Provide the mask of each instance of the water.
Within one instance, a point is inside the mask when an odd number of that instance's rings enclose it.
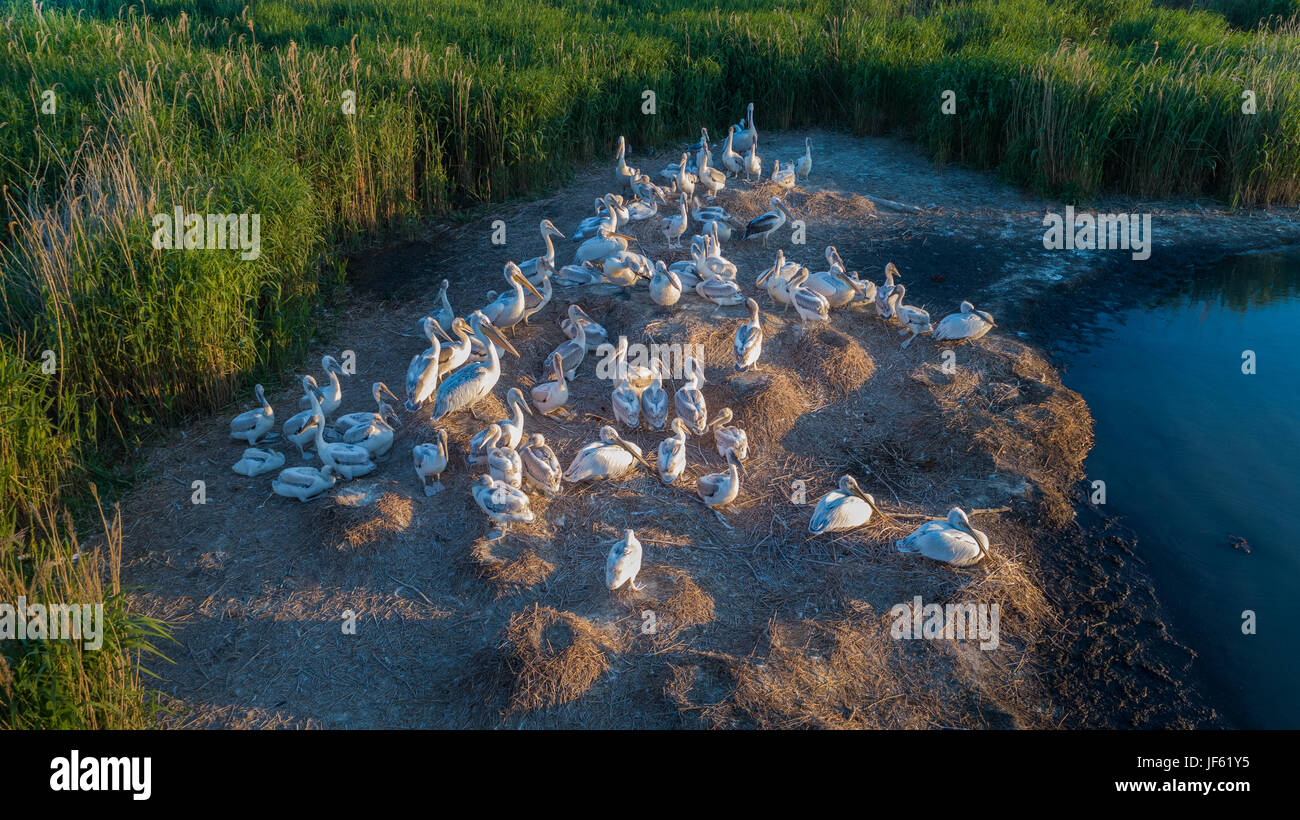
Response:
[[[1123,517],[1139,536],[1138,546],[1176,636],[1199,654],[1194,667],[1205,681],[1209,703],[1237,728],[1300,728],[1300,701],[1296,697],[1300,668],[1300,356],[1300,250],[1232,257],[1209,267],[1172,293],[1150,295],[1143,304],[1100,317],[1081,348],[1067,352],[1065,383],[1085,398],[1096,420],[1096,443],[1087,462],[1088,479],[1106,481],[1106,512]],[[1256,374],[1242,374],[1243,354],[1248,349],[1256,354]],[[1257,634],[1243,635],[1244,610],[1255,612]],[[1232,548],[1229,536],[1245,537],[1251,553]]]

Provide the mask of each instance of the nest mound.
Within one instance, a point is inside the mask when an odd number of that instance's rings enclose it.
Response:
[[[506,629],[507,666],[516,679],[510,703],[510,711],[527,711],[570,702],[582,696],[609,667],[604,649],[615,649],[609,638],[597,631],[589,621],[574,614],[536,605],[532,609],[513,615]]]
[[[662,567],[673,592],[666,599],[655,604],[652,610],[655,616],[654,629],[650,633],[655,643],[661,646],[673,643],[683,632],[692,627],[711,622],[715,619],[715,606],[713,598],[698,585],[685,571],[672,567]],[[646,634],[645,621],[643,617],[635,620],[633,627],[634,633]]]
[[[816,384],[831,387],[840,394],[836,398],[847,395],[865,384],[875,370],[875,363],[871,356],[854,337],[830,327],[821,327],[794,351],[792,363],[802,378]]]
[[[414,514],[414,502],[407,489],[398,482],[389,480],[366,485],[348,487],[346,492],[337,492],[321,510],[322,526],[326,539],[335,549],[344,551],[362,548],[375,549],[388,543],[395,537],[412,526]]]
[[[548,578],[555,569],[554,565],[541,557],[531,548],[524,547],[516,554],[509,557],[500,553],[510,548],[502,541],[489,541],[480,539],[471,547],[470,556],[480,575],[496,587],[499,596],[514,593],[535,586]]]

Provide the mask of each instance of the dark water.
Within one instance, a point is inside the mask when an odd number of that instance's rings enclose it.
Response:
[[[1066,350],[1065,383],[1082,394],[1096,419],[1096,443],[1087,463],[1088,478],[1106,483],[1105,513],[1121,516],[1139,537],[1138,547],[1177,637],[1199,653],[1194,668],[1206,686],[1209,703],[1238,728],[1300,728],[1300,442],[1300,249],[1227,258],[1200,271],[1166,293],[1151,294],[1143,304],[1098,317],[1081,347]],[[1243,611],[1255,612],[1256,635],[1243,634]],[[1256,374],[1242,374],[1245,350],[1256,353]],[[1247,539],[1250,553],[1231,547],[1230,535]]]

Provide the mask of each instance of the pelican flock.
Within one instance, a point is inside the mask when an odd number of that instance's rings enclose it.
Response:
[[[814,167],[812,139],[793,162],[774,160],[772,177],[765,179],[752,103],[742,121],[730,127],[715,160],[706,128],[699,141],[660,173],[663,186],[628,164],[627,141],[619,136],[611,192],[595,200],[595,213],[582,221],[568,240],[549,218],[538,223],[544,253],[503,267],[506,290],[482,293],[478,309],[457,317],[449,297],[450,281],[442,279],[431,311],[418,321],[427,348],[414,351],[404,381],[406,420],[397,413],[398,399],[381,380],[372,383],[373,410],[348,413],[328,422],[345,401],[345,372],[333,355],[320,359],[325,381],[304,374],[297,412],[274,434],[276,414],[260,383],[255,389],[258,406],[231,419],[230,438],[249,444],[232,470],[251,479],[279,471],[271,483],[273,493],[305,502],[324,496],[337,485],[374,472],[387,458],[402,428],[420,430],[410,451],[416,479],[427,497],[441,494],[444,474],[466,471],[473,477],[467,493],[495,527],[493,537],[505,537],[509,526],[534,523],[533,494],[556,499],[580,482],[630,480],[643,465],[667,487],[677,488],[718,514],[745,498],[745,461],[762,455],[761,445],[752,449],[741,418],[732,407],[717,408],[711,417],[704,391],[706,366],[738,372],[760,371],[765,346],[764,305],[794,308],[800,325],[831,322],[836,312],[865,306],[904,336],[903,349],[924,334],[936,342],[971,343],[998,327],[992,315],[966,300],[936,324],[924,308],[905,303],[908,293],[897,267],[889,262],[880,286],[849,271],[835,246],[825,247],[826,270],[815,273],[777,249],[775,262],[746,285],[747,273],[725,257],[722,243],[733,238],[779,240],[781,229],[797,217],[783,197],[806,182]],[[679,376],[655,359],[653,368],[628,363],[628,340],[614,315],[592,317],[572,298],[562,310],[549,307],[563,293],[613,285],[630,298],[643,288],[648,298],[631,304],[647,315],[665,315],[692,303],[722,308],[744,305],[745,318],[712,315],[734,332],[733,361],[704,361],[684,355]],[[971,525],[968,513],[954,506],[945,518],[928,521],[894,543],[897,550],[964,568],[989,557],[989,538]],[[485,419],[478,409],[503,380],[502,355],[521,356],[504,332],[548,315],[556,316],[566,339],[555,348],[532,349],[525,369],[541,378],[505,388],[506,418]],[[807,528],[814,537],[893,520],[851,475],[844,475],[812,510]],[[604,416],[572,406],[588,354],[613,348],[618,339]],[[607,588],[639,590],[642,544],[629,528],[607,555]],[[568,469],[535,425],[579,424],[592,415],[603,421],[592,440],[571,454]],[[658,216],[665,254],[689,244],[689,259],[666,260],[650,255],[622,228]],[[767,195],[770,210],[745,223],[736,220],[721,201],[746,183]],[[472,413],[478,431],[464,443],[465,457],[454,456],[445,422],[459,413]],[[321,466],[285,466],[284,453],[251,445],[282,439],[295,446],[303,463],[319,458]],[[619,429],[660,431],[653,463]],[[574,241],[573,263],[559,268],[556,240]],[[695,458],[710,458],[715,449],[723,469],[690,469]],[[712,448],[698,441],[712,432]],[[763,307],[750,293],[767,296]]]

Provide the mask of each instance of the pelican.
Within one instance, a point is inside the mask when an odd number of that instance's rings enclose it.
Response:
[[[603,280],[603,270],[601,265],[593,262],[585,262],[578,265],[565,265],[556,274],[555,279],[561,285],[567,287],[579,287],[600,284]]]
[[[756,284],[761,285],[762,280],[766,279],[769,275],[782,279],[788,280],[798,273],[803,266],[796,262],[787,260],[782,249],[778,249],[776,259],[774,265],[764,271],[760,276]]]
[[[606,201],[607,197],[599,197],[594,200],[595,209],[595,215],[582,220],[573,235],[573,239],[582,240],[590,238],[599,231],[602,226],[607,226],[613,230],[617,230],[616,218]]]
[[[494,480],[490,475],[484,474],[471,486],[472,497],[489,518],[498,525],[493,538],[499,538],[505,536],[509,523],[530,523],[536,519],[530,508],[528,496],[522,491],[502,482]]]
[[[626,583],[632,591],[641,591],[644,587],[636,583],[635,579],[641,568],[642,560],[642,547],[632,529],[626,529],[622,540],[615,543],[608,554],[605,570],[605,580],[609,591],[617,590]]]
[[[735,331],[733,347],[735,359],[735,371],[742,372],[752,368],[757,369],[757,363],[761,355],[763,339],[763,332],[758,303],[752,298],[746,298],[746,305],[749,311],[749,320],[741,323]]]
[[[654,204],[664,201],[664,190],[654,183],[648,175],[643,173],[634,180],[631,187],[634,194],[643,204]],[[630,212],[630,218],[634,219],[638,218]]]
[[[761,159],[757,154],[757,141],[755,140],[749,147],[744,159],[747,182],[756,177],[761,181],[762,165]]]
[[[517,489],[522,488],[522,461],[520,455],[515,449],[507,447],[494,447],[489,450],[487,460],[490,475],[497,481],[506,483]]]
[[[420,481],[426,496],[431,496],[444,489],[439,479],[442,472],[447,469],[449,460],[448,438],[446,430],[440,428],[435,431],[435,441],[431,443],[422,443],[414,446],[412,452],[415,472]],[[431,477],[434,483],[428,482]]]
[[[642,255],[631,251],[622,251],[606,258],[603,265],[603,282],[627,288],[633,287],[643,278],[650,279],[652,266],[649,259]]]
[[[830,269],[812,274],[805,285],[825,297],[830,308],[842,307],[856,301],[874,301],[877,289],[873,282],[853,278],[848,273],[834,246],[827,246],[825,253]]]
[[[608,342],[608,334],[604,327],[594,321],[577,304],[571,304],[568,313],[568,317],[561,322],[561,329],[571,340],[577,337],[577,325],[583,325],[585,349],[590,352],[595,350]],[[566,355],[566,361],[572,361],[574,369],[582,357],[572,360]]]
[[[620,336],[615,352],[616,375],[621,378],[626,378],[630,385],[638,394],[649,386],[656,375],[649,367],[638,364],[629,364],[627,355],[628,343],[626,336]]]
[[[752,102],[748,104],[746,118],[742,120],[739,128],[734,132],[733,143],[733,148],[737,151],[742,153],[749,149],[757,143],[758,133],[754,123],[753,106]]]
[[[739,427],[726,425],[733,419],[733,411],[729,408],[724,408],[709,423],[709,427],[714,430],[715,446],[720,456],[726,458],[729,453],[734,453],[737,459],[742,461],[747,458],[748,450],[748,441],[746,432]]]
[[[717,222],[711,222],[712,229],[710,233],[705,235],[704,240],[705,256],[703,262],[706,275],[710,274],[723,278],[734,279],[738,270],[736,265],[721,255],[721,243],[717,234]]]
[[[805,154],[796,161],[794,169],[798,176],[806,178],[811,173],[812,167],[811,144],[810,138],[805,138]]]
[[[442,304],[428,315],[433,317],[441,327],[450,327],[456,317],[448,298],[449,281],[446,279],[442,279],[437,299]]]
[[[498,344],[517,358],[519,353],[480,311],[475,311],[470,318],[470,325],[475,334],[487,348],[488,361],[469,364],[452,373],[439,386],[436,394],[432,419],[436,422],[453,412],[471,407],[490,394],[500,377],[500,359],[497,350]]]
[[[654,378],[651,384],[642,391],[639,397],[640,401],[641,413],[650,429],[657,430],[662,430],[666,423],[668,408],[668,394],[662,385],[663,377],[663,365],[661,359],[656,358],[653,363]]]
[[[972,566],[988,556],[989,540],[984,533],[973,528],[966,513],[960,508],[955,507],[950,510],[946,519],[932,520],[921,525],[909,535],[894,544],[900,553],[918,553],[932,559],[945,562],[956,567]]]
[[[557,372],[558,363],[562,360],[567,378],[571,380],[575,377],[578,368],[585,358],[587,346],[585,336],[587,325],[578,321],[574,325],[576,336],[559,344],[545,361],[545,368],[552,374]],[[576,306],[571,306],[570,311],[571,316]]]
[[[611,402],[611,407],[616,420],[633,431],[638,428],[640,423],[640,396],[632,386],[625,373],[612,391]]]
[[[878,316],[888,319],[893,317],[893,306],[891,300],[892,293],[896,287],[895,278],[901,279],[901,275],[895,265],[891,262],[886,264],[885,277],[885,283],[877,289],[875,300]]]
[[[323,436],[325,421],[321,405],[314,394],[309,394],[317,419],[315,434],[316,450],[324,465],[331,468],[345,479],[350,480],[368,474],[376,469],[375,463],[371,460],[369,452],[363,446],[342,442],[326,442]]]
[[[246,448],[243,452],[241,458],[232,468],[235,473],[249,477],[255,477],[270,472],[283,466],[286,457],[277,451],[267,450],[256,448]]]
[[[692,238],[690,252],[691,260],[681,260],[669,265],[668,270],[677,275],[684,289],[694,289],[702,277],[702,273],[705,255],[704,246],[704,237],[698,235]]]
[[[855,529],[868,523],[874,513],[880,512],[873,496],[863,492],[853,475],[845,474],[839,479],[838,490],[827,493],[817,502],[809,524],[809,532],[815,535],[831,532]],[[881,517],[885,517],[884,513],[880,513]]]
[[[564,480],[573,483],[590,479],[616,479],[625,475],[634,468],[637,462],[644,462],[641,449],[634,444],[622,438],[614,427],[605,424],[600,431],[600,440],[586,445],[580,450],[563,476]]]
[[[441,345],[434,329],[436,322],[432,317],[425,317],[420,323],[431,346],[413,357],[408,367],[406,378],[406,391],[407,399],[405,404],[407,411],[414,411],[433,395],[438,386],[440,369]]]
[[[320,469],[312,467],[297,467],[284,469],[272,483],[272,489],[276,494],[306,502],[315,498],[330,488],[337,482],[339,475],[329,464]]]
[[[783,226],[790,215],[784,204],[773,196],[770,200],[773,209],[757,217],[748,224],[742,238],[749,238],[755,236],[762,236],[765,248],[768,236]]]
[[[262,384],[256,384],[255,389],[255,394],[261,407],[240,414],[230,421],[230,439],[242,439],[253,445],[274,426],[274,410],[265,397]]]
[[[701,388],[705,381],[704,370],[693,357],[686,357],[683,365],[688,377],[686,383],[675,392],[674,403],[678,416],[694,435],[704,435],[707,429],[707,404]]]
[[[694,185],[695,179],[693,175],[687,172],[687,163],[688,155],[683,152],[675,177],[678,190],[688,196],[694,194]]]
[[[676,482],[683,474],[686,462],[686,445],[688,430],[681,418],[674,418],[672,424],[674,435],[668,437],[659,445],[657,465],[658,474],[664,484],[670,485]]]
[[[698,295],[720,306],[728,306],[741,304],[746,300],[740,287],[734,280],[711,275],[707,278],[701,279],[696,286],[696,291]]]
[[[724,145],[721,162],[724,169],[733,176],[737,176],[742,172],[744,165],[742,155],[735,150],[735,142],[736,126],[729,126],[727,139]]]
[[[631,182],[639,175],[639,171],[627,165],[626,160],[626,144],[624,136],[619,136],[618,151],[616,158],[615,179],[620,185],[626,185],[630,186]]]
[[[438,382],[470,360],[474,347],[475,338],[472,334],[468,323],[458,317],[451,322],[451,331],[457,335],[458,341],[452,342],[446,333],[442,331],[442,335],[448,338],[448,344],[442,344],[439,349]],[[479,345],[482,358],[486,358],[486,346]],[[435,321],[433,326],[434,332],[440,332],[440,325]]]
[[[632,221],[643,221],[649,219],[658,213],[658,199],[644,199],[638,198],[629,203],[628,207],[629,219]]]
[[[543,435],[535,432],[531,437],[530,442],[519,451],[525,481],[548,496],[555,496],[561,491],[563,472],[560,464],[554,452],[547,444]]]
[[[606,200],[607,206],[613,216],[614,221],[613,223],[616,230],[620,230],[630,221],[630,213],[628,208],[624,201],[623,196],[616,194],[607,194]]]
[[[728,222],[732,221],[733,217],[726,210],[723,206],[717,205],[705,205],[701,204],[698,198],[692,198],[692,205],[691,214],[693,218],[702,223],[711,221]]]
[[[494,423],[474,437],[468,444],[466,463],[470,466],[477,466],[485,463],[491,449],[501,442],[502,436],[502,431],[499,424]]]
[[[559,409],[567,403],[569,393],[564,360],[558,350],[548,360],[552,365],[553,380],[540,383],[531,388],[530,395],[533,404],[542,415],[547,415]]]
[[[685,233],[689,224],[687,210],[686,199],[683,195],[679,201],[679,209],[678,214],[662,219],[662,231],[668,243],[668,248],[681,247],[681,238]]]
[[[577,248],[574,258],[574,263],[580,265],[585,262],[601,262],[612,254],[627,250],[629,242],[636,241],[631,237],[617,232],[612,222],[607,222],[598,228],[598,235],[586,240]]]
[[[526,311],[525,289],[539,300],[547,299],[525,278],[516,264],[512,262],[506,262],[504,268],[504,276],[507,282],[512,288],[502,293],[490,304],[485,307],[481,311],[496,328],[501,329],[515,326],[524,316]]]
[[[781,168],[779,159],[774,160],[774,170],[771,178],[773,182],[783,189],[791,189],[795,187],[796,181],[796,174],[793,167]]]
[[[726,457],[729,464],[728,472],[722,473],[714,473],[700,477],[697,481],[697,491],[701,498],[707,506],[714,509],[731,503],[738,495],[740,488],[740,463],[735,453],[729,453]]]
[[[317,417],[314,410],[310,409],[298,413],[286,421],[282,429],[283,437],[298,447],[301,457],[306,461],[312,460],[312,456],[307,452],[306,447],[309,443],[314,442]],[[318,400],[322,399],[322,393],[313,377],[305,374],[302,379],[304,395],[314,394]]]
[[[353,427],[369,424],[375,421],[381,421],[390,417],[396,421],[396,416],[391,406],[384,399],[385,395],[397,403],[397,398],[383,382],[374,382],[372,386],[372,394],[378,409],[374,412],[359,412],[347,414],[339,417],[333,424],[334,428],[340,435],[344,435]]]
[[[717,193],[725,188],[727,176],[724,171],[712,167],[708,164],[709,158],[708,153],[702,149],[697,171],[698,178],[706,190],[708,199],[714,199]]]
[[[533,415],[533,411],[529,406],[521,390],[513,386],[507,393],[505,404],[508,412],[512,412],[511,417],[497,422],[495,426],[499,427],[501,438],[501,447],[517,448],[522,440],[525,414]],[[492,426],[488,427],[471,437],[469,445],[472,452],[485,448],[483,444]]]
[[[546,246],[545,254],[525,260],[518,265],[521,272],[532,284],[539,285],[544,276],[556,270],[556,259],[553,238],[565,239],[564,234],[558,230],[549,219],[541,219],[539,229],[543,240]],[[436,316],[444,327],[449,326],[453,315],[448,317]]]
[[[681,297],[683,286],[681,280],[675,272],[669,270],[663,260],[657,260],[655,264],[655,272],[649,281],[649,289],[652,300],[658,305],[665,307],[671,306],[677,303]]]
[[[343,436],[343,442],[360,446],[373,456],[383,456],[391,449],[395,436],[395,428],[400,425],[400,421],[389,405],[384,404],[385,414],[371,414],[371,419],[366,423],[351,427]]]
[[[550,271],[546,270],[541,276],[540,292],[538,296],[528,293],[524,293],[524,309],[522,320],[526,326],[529,322],[530,318],[538,313],[548,305],[553,295],[553,289]]]
[[[809,277],[809,271],[804,267],[789,283],[789,291],[792,304],[801,320],[801,327],[806,330],[807,321],[829,322],[829,305],[825,297],[804,285]]]
[[[756,287],[763,287],[766,281],[766,291],[774,303],[783,305],[783,314],[791,304],[790,279],[803,268],[796,263],[786,263],[782,252],[778,250],[778,255],[776,263],[760,275],[755,282]]]
[[[320,388],[321,398],[320,403],[323,410],[326,415],[334,412],[342,402],[340,375],[345,375],[342,368],[334,357],[327,355],[321,358],[322,369],[329,374],[329,384]],[[300,409],[307,409],[312,406],[305,395],[299,402]]]
[[[933,328],[928,312],[918,307],[902,304],[902,300],[906,294],[906,287],[900,284],[895,286],[891,299],[892,313],[905,326],[899,332],[900,336],[910,331],[910,336],[900,345],[905,349],[919,334],[931,332]]]
[[[996,326],[992,315],[984,311],[978,310],[969,301],[961,301],[960,312],[948,315],[938,323],[934,330],[933,338],[937,341],[947,340],[958,341],[973,341],[982,337],[992,328]]]

